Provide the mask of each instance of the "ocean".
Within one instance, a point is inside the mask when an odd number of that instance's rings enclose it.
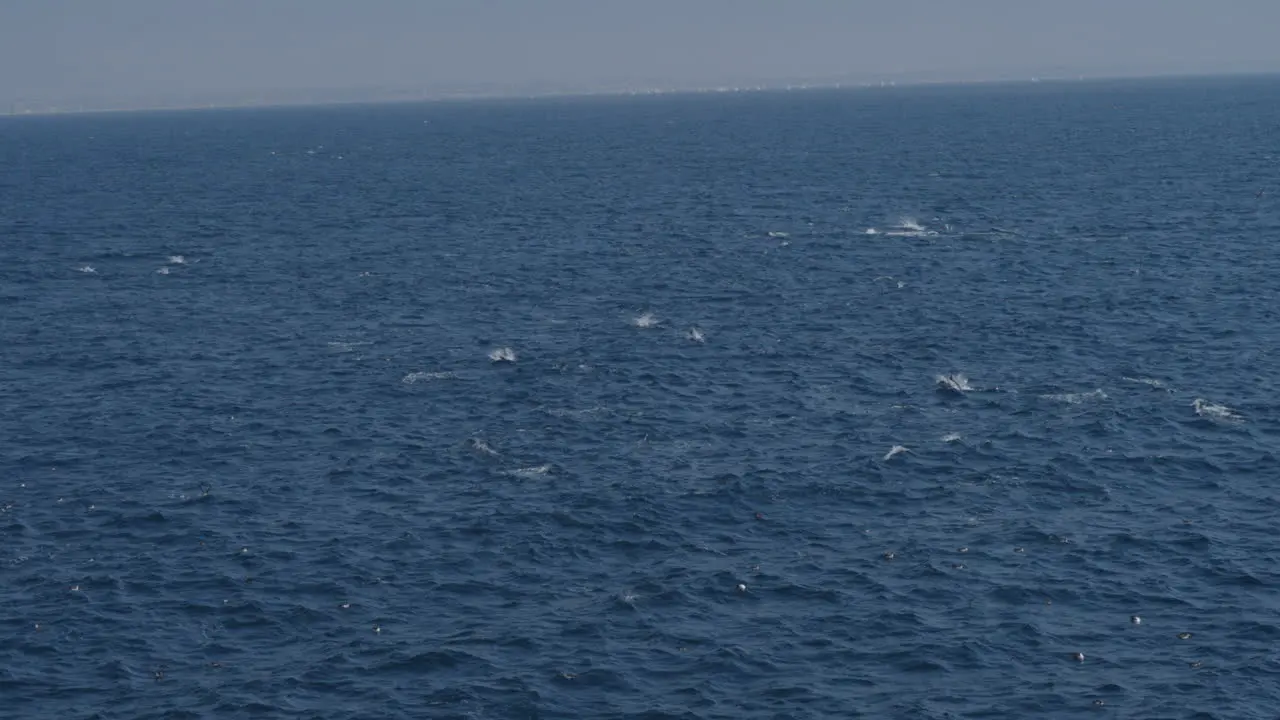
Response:
[[[1278,367],[1280,272],[1280,78],[1220,78],[569,98],[0,118],[0,717],[28,720],[182,718],[1274,718],[1280,715],[1280,494]]]

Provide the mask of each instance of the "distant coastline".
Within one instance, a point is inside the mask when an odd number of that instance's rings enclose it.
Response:
[[[0,117],[38,117],[83,114],[318,107],[346,105],[374,105],[493,100],[549,99],[553,98],[699,94],[884,88],[895,87],[1006,85],[1054,83],[1256,79],[1280,77],[1276,72],[1116,74],[1057,74],[963,78],[932,77],[920,75],[873,78],[838,78],[732,82],[705,84],[624,83],[572,86],[537,85],[517,86],[490,85],[461,88],[422,89],[382,88],[194,93],[183,97],[60,100],[12,99],[0,102]]]

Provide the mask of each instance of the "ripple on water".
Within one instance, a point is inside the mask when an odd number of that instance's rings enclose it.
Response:
[[[7,127],[0,214],[11,221],[0,270],[7,354],[0,370],[0,697],[22,718],[265,717],[1022,717],[1109,711],[1121,716],[1275,717],[1280,711],[1269,659],[1280,631],[1266,599],[1275,582],[1275,405],[1264,377],[1278,262],[1257,242],[1277,221],[1262,197],[1224,224],[1221,210],[1254,195],[1274,83],[1173,85],[1111,89],[1086,85],[1047,97],[1018,89],[911,92],[889,101],[860,93],[634,100],[317,109],[220,117],[198,114],[77,118]],[[934,165],[922,175],[901,149]]]

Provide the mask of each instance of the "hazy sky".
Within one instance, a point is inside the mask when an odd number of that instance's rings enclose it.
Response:
[[[969,77],[1046,74],[1052,71],[1091,74],[1147,74],[1173,72],[1280,71],[1280,0],[657,0],[0,0],[0,102],[27,97],[130,97],[178,92],[383,86],[420,87],[498,82],[519,85],[544,81],[572,84],[629,80],[681,84],[760,79],[922,72]]]

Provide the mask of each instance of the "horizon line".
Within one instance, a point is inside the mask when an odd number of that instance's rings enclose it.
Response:
[[[1158,80],[1231,79],[1279,77],[1280,71],[1262,70],[1258,71],[1232,71],[1090,74],[1060,72],[1051,75],[995,76],[966,79],[796,80],[662,86],[585,88],[529,91],[436,91],[382,90],[387,95],[352,99],[307,99],[292,101],[279,98],[265,101],[164,103],[144,104],[122,107],[76,105],[63,108],[49,103],[44,108],[0,111],[0,118],[43,118],[72,115],[185,112],[253,109],[258,110],[478,102],[506,100],[533,101],[546,99],[782,92],[834,90],[862,90],[935,86],[1019,85]],[[293,93],[379,93],[375,88],[331,88],[264,91],[242,91],[246,94]],[[8,103],[12,109],[23,103],[15,100]]]

